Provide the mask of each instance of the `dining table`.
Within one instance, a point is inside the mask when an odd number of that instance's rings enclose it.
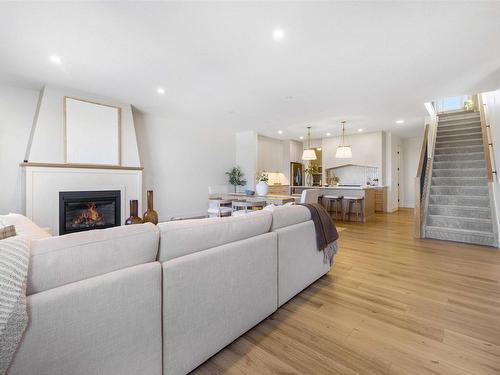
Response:
[[[214,196],[220,197],[222,199],[243,201],[252,202],[259,202],[264,201],[267,203],[265,204],[283,205],[287,203],[294,202],[296,201],[294,196],[290,195],[266,194],[268,195],[247,195],[243,193],[226,193],[222,194],[215,194]]]

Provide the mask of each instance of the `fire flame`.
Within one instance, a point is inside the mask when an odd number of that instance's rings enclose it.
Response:
[[[87,204],[87,210],[82,211],[79,216],[78,216],[73,220],[73,224],[95,224],[101,222],[103,219],[103,215],[97,211],[96,204],[95,202],[90,202],[88,203]]]

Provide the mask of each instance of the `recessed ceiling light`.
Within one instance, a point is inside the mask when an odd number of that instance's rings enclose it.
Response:
[[[321,151],[323,149],[321,147],[317,147],[316,149],[317,151]]]
[[[161,95],[165,94],[165,89],[160,87],[158,88],[157,89],[157,93]]]
[[[404,122],[404,120],[398,120],[397,119],[396,124],[403,124]]]
[[[358,132],[363,132],[363,129],[359,128],[361,129],[358,129]]]
[[[284,30],[280,28],[275,28],[272,35],[274,40],[277,41],[281,41],[284,37],[285,33]]]
[[[61,62],[61,58],[59,56],[55,55],[51,55],[50,57],[50,61],[55,64],[60,64]]]
[[[302,136],[300,136],[299,139],[303,140],[305,138]]]
[[[278,134],[283,134],[283,131],[282,130],[278,130]]]
[[[329,133],[326,133],[326,136],[331,136],[331,133],[327,132]]]

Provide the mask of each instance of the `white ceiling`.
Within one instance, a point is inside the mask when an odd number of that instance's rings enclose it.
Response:
[[[500,85],[500,2],[304,2],[166,2],[0,3],[0,79],[5,82],[39,87],[44,84],[75,88],[129,102],[141,111],[168,117],[203,126],[231,126],[238,130],[253,129],[272,137],[296,138],[304,134],[306,125],[313,126],[313,138],[328,132],[338,135],[340,119],[346,119],[349,131],[392,130],[402,136],[413,136],[421,131],[425,110],[423,103],[434,98],[495,89]],[[286,31],[283,40],[277,43],[271,36],[277,26]],[[48,60],[50,55],[60,55],[63,64],[55,65]],[[156,94],[157,87],[165,88],[165,95]],[[397,119],[405,119],[405,125],[395,125]]]

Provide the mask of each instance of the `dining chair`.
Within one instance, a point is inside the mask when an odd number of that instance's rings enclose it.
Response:
[[[216,217],[231,216],[232,212],[232,200],[223,198],[223,195],[228,193],[228,185],[215,185],[208,187],[209,199],[209,206],[207,212],[209,217]]]
[[[306,189],[302,191],[302,192],[300,200],[300,203],[318,203],[318,201],[321,191],[320,189]]]

